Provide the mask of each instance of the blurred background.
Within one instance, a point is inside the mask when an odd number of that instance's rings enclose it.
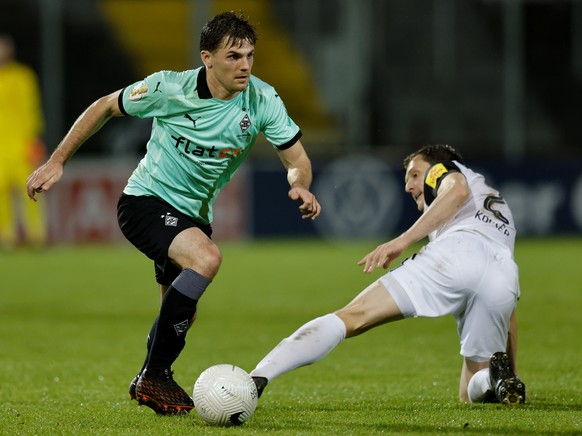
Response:
[[[468,165],[485,174],[500,191],[514,211],[519,235],[581,234],[582,223],[582,0],[44,0],[0,0],[0,33],[13,35],[17,59],[33,68],[39,79],[45,123],[42,137],[50,154],[77,116],[96,99],[160,70],[184,70],[200,66],[198,43],[200,28],[212,15],[225,10],[242,11],[256,27],[259,37],[253,73],[276,88],[304,135],[302,141],[314,163],[314,190],[325,211],[315,222],[302,222],[294,204],[288,200],[285,174],[270,145],[259,141],[247,162],[220,195],[215,207],[215,238],[232,240],[273,237],[385,238],[404,230],[418,215],[414,204],[403,192],[402,158],[425,143],[449,143],[460,151]],[[115,220],[115,205],[128,177],[145,150],[151,122],[127,117],[113,120],[83,146],[68,165],[63,181],[41,199],[46,205],[49,243],[123,242]]]

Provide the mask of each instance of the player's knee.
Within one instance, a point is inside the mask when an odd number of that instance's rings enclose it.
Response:
[[[201,255],[200,261],[204,263],[205,268],[208,272],[209,275],[213,277],[217,274],[222,262],[222,254],[219,248],[214,244],[208,246],[208,247]]]
[[[353,337],[365,332],[370,328],[371,328],[370,324],[366,321],[365,314],[361,311],[350,309],[351,310],[342,309],[335,313],[344,323],[346,327],[346,338]]]
[[[218,247],[214,244],[209,244],[203,247],[195,250],[190,250],[187,253],[172,259],[182,268],[188,268],[193,270],[210,279],[214,278],[218,271],[222,262],[222,255]]]

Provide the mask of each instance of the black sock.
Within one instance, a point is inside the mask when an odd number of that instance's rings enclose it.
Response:
[[[152,326],[148,335],[146,345],[147,351],[146,356],[144,362],[140,371],[140,375],[142,373],[146,366],[149,359],[150,353],[151,348],[157,327],[159,317],[157,317],[154,322]]]
[[[184,347],[186,334],[191,324],[193,318],[195,314],[198,300],[186,296],[179,291],[173,285],[169,287],[163,300],[155,331],[148,354],[147,370],[160,371],[170,367],[176,359]]]

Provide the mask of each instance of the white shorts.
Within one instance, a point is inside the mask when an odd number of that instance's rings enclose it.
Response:
[[[380,278],[380,282],[387,288],[405,317],[438,317],[451,314],[456,318],[460,343],[460,354],[466,358],[478,362],[487,361],[494,352],[506,350],[510,316],[516,305],[520,294],[518,268],[508,250],[490,243],[485,239],[475,235],[457,232],[442,239],[429,243],[419,253],[404,261],[401,265]]]

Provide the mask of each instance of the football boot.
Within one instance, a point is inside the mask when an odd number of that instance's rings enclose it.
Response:
[[[490,382],[496,397],[499,402],[507,406],[518,406],[525,403],[526,396],[525,385],[515,373],[511,362],[506,352],[496,352],[491,357],[489,363],[489,370]]]
[[[132,400],[136,400],[136,389],[137,383],[140,377],[141,373],[138,373],[133,379],[130,384],[129,387],[129,391],[130,399]]]
[[[256,386],[259,399],[262,394],[263,391],[266,387],[268,383],[268,379],[264,377],[255,376],[251,376]]]
[[[162,415],[186,415],[194,408],[194,404],[191,398],[173,379],[173,372],[169,369],[158,372],[145,369],[141,374],[136,384],[135,395],[139,404],[149,407],[156,413]]]

